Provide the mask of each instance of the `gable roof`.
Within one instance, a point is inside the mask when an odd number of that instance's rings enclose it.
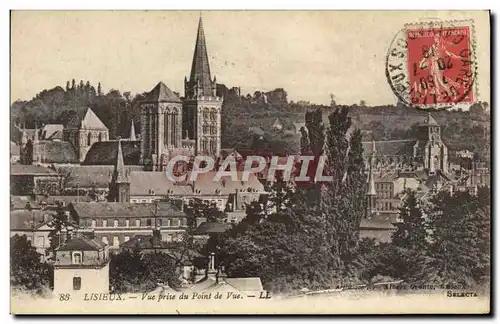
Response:
[[[67,123],[66,128],[71,129],[89,129],[108,130],[108,129],[95,113],[94,113],[92,109],[88,107],[83,107],[76,110],[76,113],[71,120]]]
[[[103,245],[102,245],[96,241],[88,238],[84,236],[80,236],[73,237],[71,238],[62,245],[56,250],[61,251],[68,251],[72,250],[89,251],[98,251],[102,249],[103,249]]]
[[[49,211],[34,210],[30,211],[26,210],[14,210],[10,212],[10,231],[21,230],[30,230],[37,229],[46,224],[52,219],[53,213]]]
[[[146,96],[145,100],[143,101],[156,102],[171,102],[180,103],[182,102],[180,98],[162,82],[160,81]]]
[[[107,141],[95,142],[91,147],[86,155],[85,159],[82,163],[82,165],[114,165],[116,161],[118,146],[118,140],[113,140],[111,141]],[[130,141],[122,140],[121,143],[123,159],[125,165],[139,165],[140,155],[140,141]]]
[[[24,176],[28,175],[33,176],[58,176],[58,174],[54,171],[46,167],[37,165],[29,165],[15,164],[11,164],[10,168],[10,172],[11,176]]]
[[[79,217],[90,218],[97,218],[104,217],[115,218],[130,217],[128,218],[136,217],[141,218],[139,217],[172,216],[185,216],[186,214],[176,205],[170,202],[163,201],[158,203],[158,205],[152,204],[125,203],[113,202],[92,202],[88,203],[84,202],[73,202],[69,205],[71,210]]]
[[[62,132],[63,134],[64,125],[60,124],[45,124],[41,130],[41,134],[40,138],[49,140],[50,139],[62,139]]]
[[[168,178],[166,172],[135,171],[132,171],[129,176],[130,182],[130,195],[150,195],[150,190],[154,190],[155,195],[165,196],[170,194],[170,189],[173,195],[188,195],[193,193],[192,185],[186,184],[176,184]]]
[[[57,170],[63,173],[69,173],[70,175],[69,179],[66,184],[66,188],[76,188],[78,183],[79,188],[90,188],[95,186],[97,188],[108,188],[114,168],[113,165],[73,165],[71,166],[61,166],[57,167]],[[132,171],[133,170],[143,170],[142,166],[127,166],[126,170]]]

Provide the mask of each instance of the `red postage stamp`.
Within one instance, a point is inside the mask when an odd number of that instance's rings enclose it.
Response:
[[[436,109],[450,107],[458,103],[472,103],[475,99],[474,94],[475,65],[472,34],[472,28],[470,22],[466,22],[421,24],[411,25],[399,32],[392,43],[388,53],[386,71],[389,82],[396,95],[409,106],[426,109],[432,108]]]

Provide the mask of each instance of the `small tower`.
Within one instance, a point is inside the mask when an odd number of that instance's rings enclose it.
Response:
[[[116,160],[114,169],[111,181],[109,185],[109,193],[108,200],[112,202],[130,202],[130,182],[127,172],[126,174],[122,150],[121,139],[119,139],[118,144]]]
[[[33,160],[35,164],[37,164],[41,162],[40,157],[39,137],[37,124],[35,121],[35,126],[33,140]]]
[[[109,293],[109,252],[108,247],[103,245],[96,241],[88,238],[82,235],[75,235],[69,239],[55,251],[56,260],[54,264],[54,293],[71,294],[72,297],[76,295],[82,295],[85,293]]]
[[[376,149],[375,142],[373,139],[372,144],[372,150],[371,154],[367,184],[366,201],[367,201],[365,213],[366,218],[370,217],[372,214],[376,213],[376,193],[374,179],[374,169],[376,154]]]
[[[130,135],[129,137],[130,141],[136,141],[136,134],[135,130],[134,121],[132,120],[131,124]]]

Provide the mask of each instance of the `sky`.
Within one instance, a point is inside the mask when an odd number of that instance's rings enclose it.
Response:
[[[479,100],[489,101],[489,27],[486,12],[416,12],[377,11],[367,12],[345,11],[105,11],[14,11],[11,15],[11,103],[17,99],[29,100],[42,90],[65,85],[67,80],[88,80],[93,84],[101,83],[104,92],[114,89],[135,94],[151,90],[161,80],[170,88],[182,94],[184,77],[189,76],[196,37],[198,18],[202,15],[212,75],[216,75],[217,81],[229,87],[240,86],[243,94],[283,88],[287,91],[289,100],[302,100],[320,104],[328,104],[333,93],[338,104],[353,104],[363,100],[369,105],[394,104],[396,99],[387,82],[385,74],[385,57],[393,37],[406,23],[434,19],[474,19],[477,42]]]

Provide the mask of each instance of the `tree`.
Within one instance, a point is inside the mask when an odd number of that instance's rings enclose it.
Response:
[[[392,244],[405,248],[422,251],[426,250],[428,242],[427,241],[427,225],[423,214],[421,208],[418,203],[415,190],[408,190],[402,205],[399,209],[399,216],[401,221],[394,224],[396,229],[392,234]]]
[[[45,290],[49,288],[51,282],[52,274],[51,268],[46,264],[40,262],[40,255],[27,239],[26,235],[20,236],[16,234],[10,239],[11,251],[11,257],[10,259],[11,267],[10,279],[12,288],[20,289],[39,294],[45,292]]]
[[[51,259],[55,259],[55,250],[64,242],[61,231],[64,229],[68,232],[68,228],[72,223],[64,209],[63,204],[59,204],[51,222],[48,225],[51,229],[48,236],[50,243],[49,247],[47,248],[47,252],[51,254]]]
[[[97,94],[98,96],[102,96],[103,93],[102,92],[101,83],[100,82],[98,83]]]

